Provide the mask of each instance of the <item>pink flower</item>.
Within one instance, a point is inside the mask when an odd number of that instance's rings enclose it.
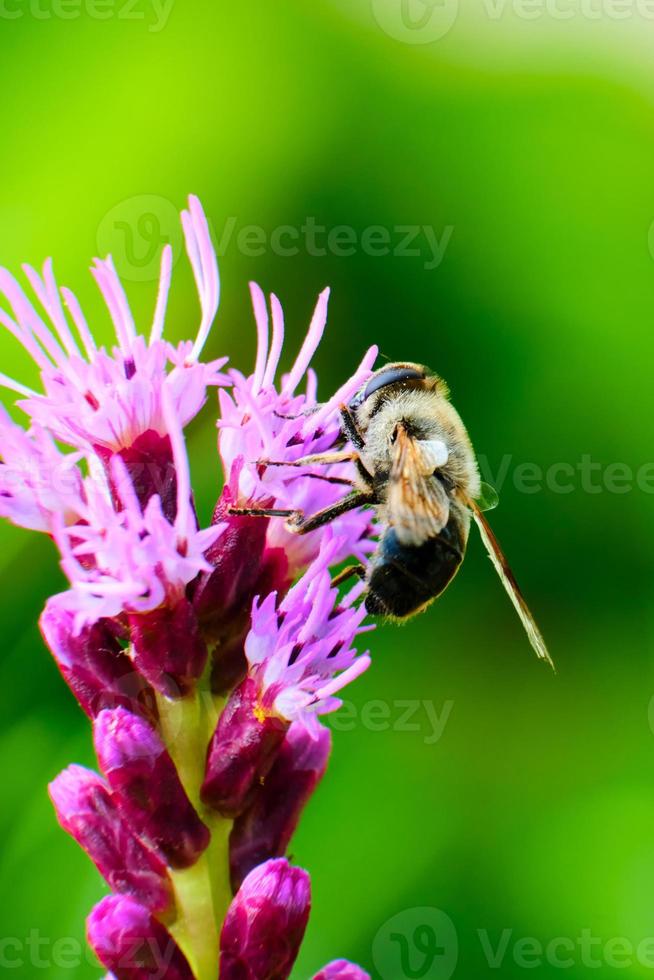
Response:
[[[60,600],[76,613],[76,630],[104,618],[116,617],[124,612],[139,613],[151,612],[164,604],[174,605],[183,598],[185,588],[200,572],[211,570],[204,554],[224,530],[220,524],[198,531],[191,495],[189,466],[181,426],[172,403],[172,396],[164,389],[162,399],[162,413],[172,448],[177,487],[176,512],[173,521],[164,515],[159,495],[152,495],[143,509],[120,455],[111,460],[110,468],[120,507],[115,509],[107,482],[101,470],[84,479],[85,501],[81,509],[82,523],[66,527],[61,520],[55,530],[55,538],[62,554],[62,566],[73,587]]]
[[[271,294],[272,334],[270,338],[269,319],[265,296],[256,284],[250,284],[258,335],[258,348],[254,373],[246,377],[235,369],[228,372],[233,383],[231,392],[220,390],[219,450],[232,497],[242,506],[262,504],[278,509],[298,510],[309,515],[336,501],[347,491],[347,487],[324,479],[347,481],[353,477],[353,468],[348,462],[302,470],[261,464],[266,460],[290,462],[304,456],[333,449],[341,435],[339,406],[350,399],[370,375],[377,353],[376,346],[369,349],[357,370],[323,406],[317,402],[317,377],[309,365],[322,337],[327,320],[328,288],[321,293],[306,337],[290,371],[275,383],[284,337],[284,318],[279,299]],[[320,532],[302,537],[287,531],[283,519],[269,521],[266,542],[269,549],[282,548],[288,560],[291,576],[306,566],[317,554],[322,536]],[[333,559],[338,561],[347,554],[363,559],[370,551],[370,515],[359,511],[344,515],[339,521],[343,551]],[[306,379],[304,392],[297,392],[302,380]]]
[[[280,602],[274,593],[254,602],[250,631],[244,644],[250,675],[259,682],[261,710],[279,715],[290,723],[301,718],[317,732],[315,716],[335,711],[343,703],[334,695],[368,668],[371,659],[367,653],[358,654],[353,644],[357,636],[375,627],[362,625],[366,612],[364,605],[354,605],[364,586],[359,582],[340,602],[337,589],[332,586],[329,567],[344,547],[343,541],[328,530],[319,554],[310,567]]]
[[[59,451],[51,435],[36,424],[27,432],[11,420],[5,410],[0,405],[0,515],[25,528],[51,533],[55,514],[66,524],[78,520],[82,496],[82,477],[77,465],[81,454],[64,454]]]
[[[231,694],[210,741],[202,793],[202,800],[226,816],[237,817],[244,813],[254,801],[258,788],[268,775],[276,760],[291,724],[300,720],[310,737],[318,740],[322,730],[316,716],[336,710],[342,704],[335,694],[366,670],[371,661],[368,653],[358,654],[353,645],[357,636],[374,627],[361,625],[367,613],[363,605],[353,605],[364,585],[359,582],[342,601],[331,582],[330,565],[344,545],[328,528],[320,553],[304,574],[280,602],[275,592],[253,603],[250,629],[245,640],[245,654],[248,666],[247,675]]]
[[[159,292],[148,339],[138,332],[125,294],[110,257],[96,261],[92,270],[115,327],[117,346],[110,352],[97,347],[76,297],[67,289],[57,287],[50,259],[45,262],[42,276],[28,266],[22,267],[50,323],[44,321],[11,274],[0,268],[0,289],[11,306],[13,317],[0,310],[0,322],[18,339],[39,368],[44,391],[37,393],[0,374],[0,383],[26,397],[18,403],[33,421],[49,429],[58,440],[79,449],[115,452],[130,446],[146,431],[166,435],[162,394],[167,391],[183,426],[193,418],[205,402],[207,387],[227,383],[220,370],[227,358],[202,365],[198,360],[218,307],[219,295],[218,269],[205,218],[197,198],[190,197],[189,210],[181,213],[185,239],[200,298],[201,322],[194,342],[187,341],[175,347],[161,339],[173,261],[169,245],[162,252]],[[77,334],[75,338],[62,304],[62,296]]]

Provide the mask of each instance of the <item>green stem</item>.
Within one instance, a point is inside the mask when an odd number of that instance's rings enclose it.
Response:
[[[200,789],[203,781],[207,747],[224,703],[211,694],[207,678],[203,678],[195,692],[181,699],[173,700],[157,695],[162,737],[175,764],[183,785],[194,807],[211,832],[211,840],[207,849],[193,867],[180,871],[170,870],[176,899],[177,917],[170,930],[189,961],[197,980],[215,980],[218,974],[219,930],[231,900],[228,845],[231,822],[204,806],[200,798]]]

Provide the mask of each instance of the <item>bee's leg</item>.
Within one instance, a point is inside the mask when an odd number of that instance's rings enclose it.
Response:
[[[273,411],[273,415],[284,420],[297,420],[303,418],[307,418],[316,413],[322,406],[320,405],[315,405],[296,414],[286,414]]]
[[[279,461],[263,459],[257,461],[257,465],[266,466],[297,467],[302,467],[312,465],[329,465],[337,463],[356,461],[359,456],[351,451],[338,451],[336,452],[328,452],[309,455],[293,461]]]
[[[294,478],[306,478],[317,479],[334,485],[338,485],[352,487],[354,486],[354,481],[344,478],[328,476],[323,474],[305,473],[294,474]]]
[[[285,509],[277,509],[250,507],[243,508],[237,507],[229,507],[228,512],[231,516],[264,517],[278,517],[290,519],[292,518],[301,519],[302,515],[300,511]]]
[[[375,493],[364,491],[356,491],[341,500],[327,507],[308,518],[290,518],[287,525],[290,530],[298,534],[308,533],[329,523],[339,516],[359,507],[376,504],[377,500]]]
[[[372,491],[374,487],[374,480],[372,476],[365,467],[360,457],[356,457],[355,464],[360,482],[366,490]]]
[[[360,563],[358,563],[346,567],[332,579],[331,585],[335,587],[346,581],[351,577],[355,576],[363,580],[366,575],[366,569],[364,565]]]
[[[356,420],[354,415],[347,405],[343,404],[339,405],[339,410],[341,417],[343,432],[354,447],[360,451],[364,448],[365,444],[364,440],[358,428]]]

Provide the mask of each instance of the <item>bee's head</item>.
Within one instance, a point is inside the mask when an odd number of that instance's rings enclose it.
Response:
[[[407,391],[435,391],[447,395],[447,389],[443,381],[425,366],[410,362],[395,362],[378,369],[355,395],[349,406],[363,426],[373,417],[383,404]]]

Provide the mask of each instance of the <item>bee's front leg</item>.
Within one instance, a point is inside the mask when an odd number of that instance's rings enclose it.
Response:
[[[354,414],[347,405],[343,403],[339,406],[339,410],[341,417],[342,429],[344,434],[354,447],[359,451],[363,450],[365,446],[365,441],[359,430]]]
[[[358,459],[358,454],[351,451],[335,451],[308,455],[292,461],[275,460],[263,459],[257,460],[257,465],[263,466],[284,467],[303,467],[311,465],[330,465],[334,464],[354,461]]]
[[[301,511],[286,509],[280,509],[257,507],[238,507],[231,506],[226,509],[230,516],[255,517],[267,517],[265,518],[279,517],[289,519],[301,519],[303,515]]]
[[[371,506],[377,503],[376,494],[370,491],[356,491],[333,504],[325,508],[308,518],[293,516],[287,520],[287,528],[297,534],[305,534],[331,523],[335,519],[348,512],[363,506]]]

